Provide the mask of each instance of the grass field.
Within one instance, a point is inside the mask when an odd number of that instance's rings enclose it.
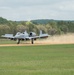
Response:
[[[17,42],[9,39],[8,39],[0,39],[0,44],[15,44]]]
[[[0,47],[0,75],[74,75],[74,44],[69,44],[71,45],[52,45],[36,46],[23,46],[7,47]]]

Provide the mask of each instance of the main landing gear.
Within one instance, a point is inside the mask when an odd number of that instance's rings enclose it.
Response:
[[[32,37],[31,41],[31,44],[34,44],[34,39]],[[18,39],[17,42],[17,44],[20,44],[20,39]]]
[[[20,39],[19,38],[17,44],[21,43],[20,42]]]
[[[34,43],[34,39],[32,37],[31,42],[33,45]]]

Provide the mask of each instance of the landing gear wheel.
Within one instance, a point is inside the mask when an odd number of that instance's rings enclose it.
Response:
[[[34,43],[34,39],[32,37],[31,42],[33,45]]]
[[[17,44],[21,43],[20,42],[20,39],[19,38]]]

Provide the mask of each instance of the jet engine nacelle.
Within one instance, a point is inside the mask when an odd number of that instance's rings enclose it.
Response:
[[[29,36],[32,37],[36,36],[36,33],[34,32],[30,32]]]
[[[29,37],[35,37],[36,35],[36,33],[34,32],[30,32]],[[36,38],[32,39],[35,40],[36,40]]]

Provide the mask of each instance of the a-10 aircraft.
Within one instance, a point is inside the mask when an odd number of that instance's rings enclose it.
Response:
[[[30,32],[28,35],[27,31],[23,32],[24,33],[19,32],[18,31],[14,37],[13,34],[7,34],[0,36],[6,38],[13,40],[16,40],[14,41],[18,40],[17,44],[21,43],[19,42],[22,41],[26,40],[24,41],[31,40],[31,43],[34,44],[34,40],[38,39],[39,38],[46,38],[50,35],[46,34],[43,34],[41,30],[40,29],[40,33],[38,37],[35,32]]]

